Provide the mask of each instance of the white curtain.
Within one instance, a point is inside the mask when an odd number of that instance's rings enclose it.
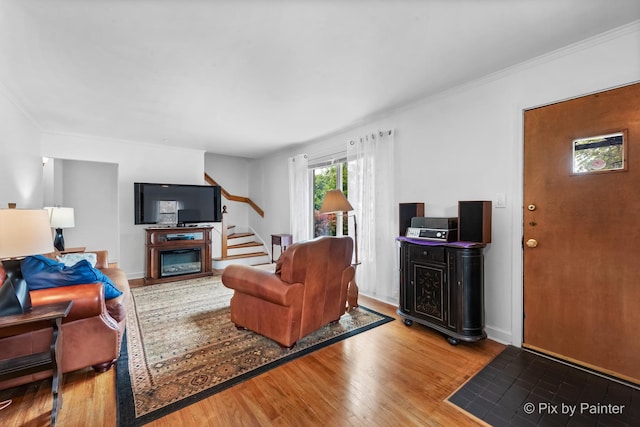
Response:
[[[309,240],[311,236],[312,222],[312,203],[310,193],[310,184],[309,179],[310,173],[308,167],[308,156],[304,153],[288,159],[289,185],[290,217],[290,226],[293,242]]]
[[[348,172],[348,198],[354,209],[358,227],[358,248],[360,265],[356,267],[356,281],[361,293],[391,303],[397,303],[398,299],[397,257],[395,240],[396,234],[394,223],[395,208],[394,195],[394,131],[376,131],[349,141],[347,148]]]

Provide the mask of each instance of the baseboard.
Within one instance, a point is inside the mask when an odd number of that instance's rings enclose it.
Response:
[[[503,330],[486,326],[485,331],[487,334],[488,338],[494,341],[507,345],[512,345],[512,334],[508,331]]]

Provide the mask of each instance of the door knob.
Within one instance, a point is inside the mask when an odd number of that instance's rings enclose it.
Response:
[[[538,244],[537,240],[533,239],[528,239],[526,242],[527,247],[532,248],[534,248],[538,246]]]
[[[527,206],[527,208],[529,211],[533,211],[536,210],[536,205],[532,204],[531,204]]]

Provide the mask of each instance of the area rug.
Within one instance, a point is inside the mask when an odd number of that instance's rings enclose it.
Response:
[[[586,426],[640,426],[640,387],[611,379],[578,367],[543,356],[534,352],[508,345],[503,352],[453,394],[448,401],[494,427],[521,426],[563,426],[567,425]]]
[[[252,332],[236,329],[230,320],[229,303],[233,291],[224,287],[219,276],[133,288],[127,310],[127,330],[120,357],[117,364],[117,425],[121,427],[143,425],[285,363],[336,342],[386,323],[394,319],[363,307],[358,308],[342,316],[339,321],[326,326],[299,341],[292,350],[283,349],[275,342]]]

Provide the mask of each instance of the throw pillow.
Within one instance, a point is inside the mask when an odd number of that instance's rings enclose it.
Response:
[[[97,257],[95,253],[73,253],[57,256],[57,260],[65,265],[69,267],[74,265],[78,262],[82,260],[87,260],[93,268],[97,262]]]
[[[80,261],[69,267],[50,259],[40,255],[26,257],[21,264],[22,274],[30,290],[34,290],[79,284],[98,283],[103,283],[103,287],[107,301],[123,294],[114,284],[111,279],[99,270],[94,268],[86,259]]]

